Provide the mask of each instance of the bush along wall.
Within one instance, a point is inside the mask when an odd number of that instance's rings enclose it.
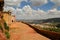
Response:
[[[8,27],[5,21],[4,23],[4,27],[6,31],[5,30],[5,34],[8,40],[10,38],[9,29],[9,25]]]
[[[5,30],[3,30],[3,28],[0,22],[0,29],[5,35],[8,40],[10,38],[9,29],[9,25],[8,27],[5,21],[3,25]]]

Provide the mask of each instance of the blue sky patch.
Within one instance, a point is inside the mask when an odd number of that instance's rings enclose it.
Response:
[[[41,6],[40,5],[38,6],[31,6],[33,4],[29,1],[31,0],[26,1],[28,2],[24,1],[23,0],[20,4],[20,8],[22,8],[27,5],[30,5],[31,7],[32,9],[37,10],[38,10],[38,8],[42,10],[47,11],[51,9],[52,9],[55,4],[49,0],[48,1],[48,3]]]

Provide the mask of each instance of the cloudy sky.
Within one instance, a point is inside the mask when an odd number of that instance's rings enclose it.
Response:
[[[60,19],[60,0],[3,0],[5,1],[4,10],[5,11],[11,11],[12,13],[12,15],[16,15],[16,19],[20,19],[18,20],[23,19],[35,19],[33,20],[38,19],[36,20],[41,19],[54,18],[58,18],[59,17]]]

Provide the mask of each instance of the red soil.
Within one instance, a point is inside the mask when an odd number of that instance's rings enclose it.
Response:
[[[34,30],[27,25],[23,23],[19,22],[15,22],[11,24],[10,29],[10,40],[51,40],[45,37],[40,34],[39,35],[36,31],[35,33],[35,30]]]
[[[0,40],[6,40],[6,39],[5,35],[1,32],[1,29],[0,32]]]

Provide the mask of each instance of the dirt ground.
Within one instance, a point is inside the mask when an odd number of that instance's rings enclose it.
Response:
[[[31,28],[27,25],[23,23],[19,22],[15,22],[11,24],[10,27],[10,40],[51,40],[37,33]]]
[[[1,29],[0,31],[0,40],[6,40],[6,38],[4,34],[5,33],[2,33]]]

